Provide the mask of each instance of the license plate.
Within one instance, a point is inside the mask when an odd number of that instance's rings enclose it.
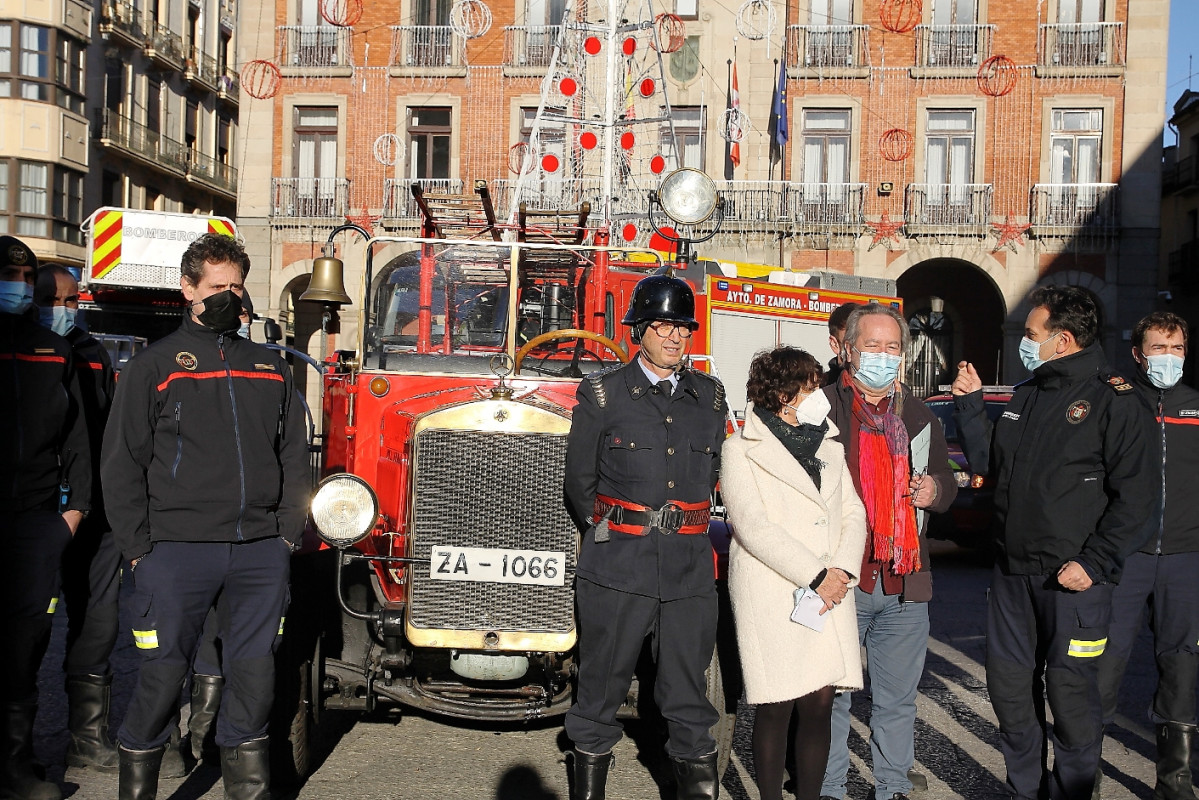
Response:
[[[566,561],[565,552],[527,550],[517,549],[434,546],[431,553],[430,574],[431,579],[554,586],[564,586]]]

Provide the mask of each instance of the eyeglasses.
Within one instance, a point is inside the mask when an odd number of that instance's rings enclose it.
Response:
[[[665,339],[669,338],[677,333],[681,339],[688,339],[692,337],[693,333],[692,329],[685,323],[676,323],[664,321],[659,321],[650,324],[648,327],[656,333],[661,338]]]

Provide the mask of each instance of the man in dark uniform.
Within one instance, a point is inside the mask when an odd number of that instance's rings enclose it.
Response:
[[[682,365],[692,333],[696,328],[693,291],[682,279],[656,274],[637,283],[623,324],[632,326],[632,340],[641,346],[637,357],[626,365],[589,376],[579,386],[567,453],[565,491],[572,514],[584,532],[577,570],[576,598],[579,639],[579,671],[576,701],[566,716],[565,728],[574,744],[574,797],[578,800],[603,800],[612,749],[623,733],[615,715],[625,700],[643,640],[651,633],[658,674],[654,695],[668,726],[667,748],[677,780],[680,800],[714,800],[719,790],[716,744],[709,732],[719,716],[706,697],[704,673],[714,653],[717,617],[712,550],[707,534],[711,494],[716,482],[727,413],[723,387],[715,378]]]
[[[1189,758],[1196,728],[1196,682],[1199,666],[1199,515],[1195,500],[1199,477],[1199,391],[1180,383],[1187,349],[1188,329],[1186,321],[1171,312],[1155,312],[1140,320],[1132,332],[1133,356],[1139,367],[1134,384],[1156,414],[1155,457],[1155,485],[1163,501],[1149,537],[1140,550],[1127,558],[1121,580],[1114,590],[1109,647],[1099,661],[1099,677],[1105,725],[1114,720],[1121,681],[1131,652],[1138,639],[1148,609],[1159,679],[1149,716],[1155,723],[1158,755],[1155,800],[1195,800]]]
[[[117,639],[120,556],[104,514],[100,480],[100,451],[107,418],[115,388],[114,372],[108,352],[97,340],[76,324],[79,304],[79,283],[70,271],[59,265],[44,265],[38,273],[34,299],[43,325],[68,340],[72,348],[88,430],[92,466],[92,507],[64,554],[62,583],[68,618],[68,630],[64,668],[68,700],[68,725],[70,736],[66,757],[67,766],[92,767],[102,771],[116,771],[118,761],[116,748],[107,736],[112,677],[109,659]]]
[[[1009,792],[1020,800],[1036,800],[1047,783],[1051,800],[1090,800],[1099,761],[1103,728],[1097,666],[1108,641],[1113,586],[1120,578],[1125,558],[1143,544],[1160,493],[1153,463],[1153,418],[1134,386],[1110,370],[1098,342],[1099,316],[1093,297],[1078,287],[1047,286],[1033,292],[1020,353],[1033,378],[1020,385],[991,432],[976,369],[962,361],[952,389],[956,399],[958,426],[969,463],[993,478],[997,553],[988,603],[986,675],[990,696],[999,724]],[[1053,723],[1054,768],[1046,772],[1044,718],[1040,676],[1041,670]]]
[[[57,786],[39,778],[33,770],[32,731],[37,708],[37,673],[49,641],[52,619],[60,589],[60,563],[64,550],[90,508],[92,473],[78,377],[68,341],[39,325],[37,312],[32,308],[37,260],[27,245],[11,236],[0,236],[0,386],[0,520],[0,538],[10,570],[0,585],[0,642],[6,650],[0,664],[3,730],[0,742],[0,795],[21,800],[58,800],[62,796]]]
[[[183,256],[181,287],[189,308],[180,329],[138,354],[122,371],[103,450],[106,504],[119,547],[134,569],[135,644],[143,651],[143,662],[126,717],[118,734],[121,800],[149,800],[155,796],[161,760],[176,719],[178,702],[207,613],[216,603],[225,687],[216,731],[226,795],[237,800],[258,800],[269,796],[267,724],[273,696],[274,652],[282,635],[291,550],[302,534],[310,481],[302,415],[287,365],[274,353],[237,336],[246,259],[243,247],[229,237],[206,233],[191,244]]]
[[[856,303],[848,302],[837,307],[830,315],[828,321],[829,338],[828,343],[834,355],[829,361],[824,378],[824,386],[835,385],[844,369],[845,338],[847,325],[850,315],[861,306]]]

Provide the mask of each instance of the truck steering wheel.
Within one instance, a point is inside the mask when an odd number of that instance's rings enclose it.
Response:
[[[514,374],[520,374],[522,364],[527,355],[533,350],[548,342],[565,339],[572,339],[585,340],[596,342],[615,355],[622,364],[629,362],[629,356],[621,346],[609,338],[597,333],[580,329],[562,329],[544,333],[535,337],[524,344],[517,352],[515,358]],[[568,367],[577,371],[577,363],[581,355],[582,343],[580,342]],[[566,369],[562,374],[567,374]]]

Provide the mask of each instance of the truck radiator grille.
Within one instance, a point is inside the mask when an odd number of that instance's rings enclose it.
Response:
[[[432,580],[427,562],[412,566],[410,620],[417,628],[436,629],[569,633],[573,628],[573,589],[576,555],[576,530],[566,510],[562,493],[567,436],[534,433],[502,434],[490,432],[430,429],[417,434],[413,518],[414,557],[428,560],[434,545],[562,551],[566,553],[565,581],[562,587]]]

